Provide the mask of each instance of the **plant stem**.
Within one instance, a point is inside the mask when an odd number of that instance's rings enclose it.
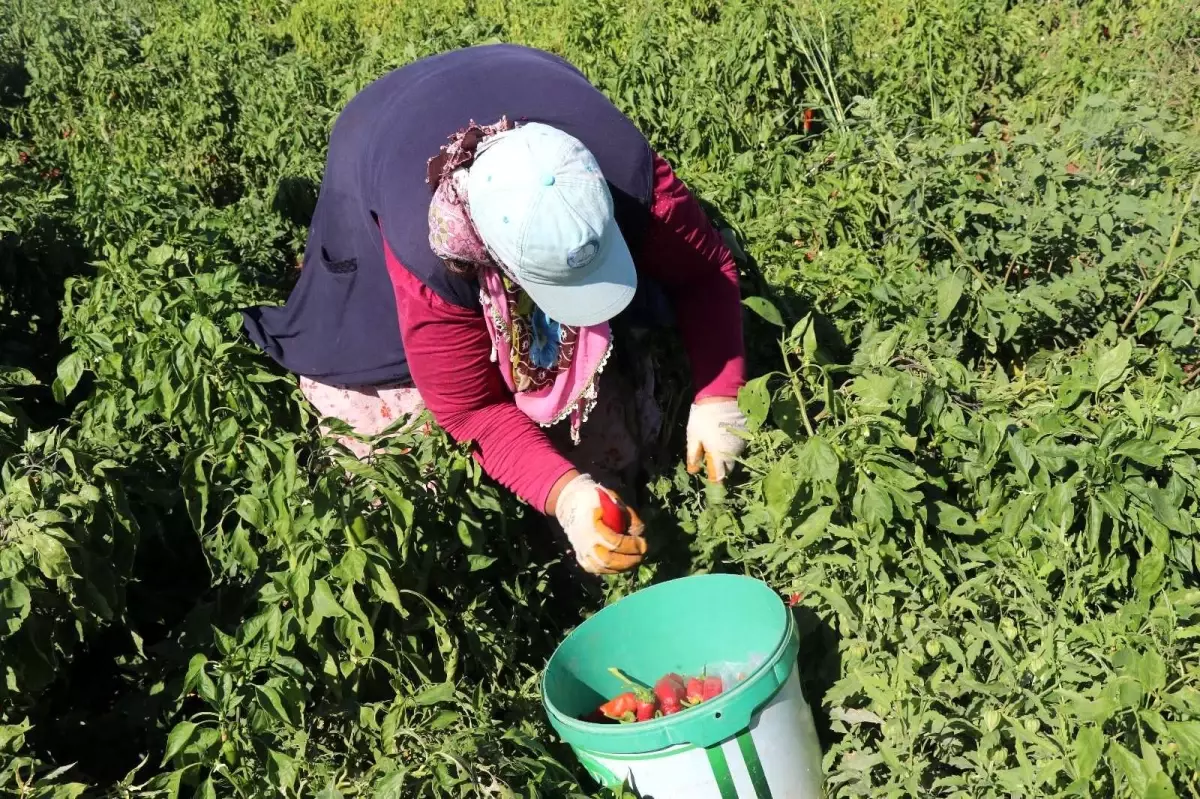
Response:
[[[1010,277],[1012,274],[1017,263],[1017,258],[1010,259],[1008,266],[1003,276],[1002,285],[1006,286]]]
[[[946,229],[940,222],[934,221],[932,226],[936,232],[948,242],[963,261],[966,266],[983,286],[985,290],[991,290],[991,284],[972,262],[968,255],[952,232]]]
[[[809,437],[814,437],[815,433],[808,416],[799,378],[789,362],[789,352],[781,339],[780,345],[784,366],[796,395],[796,401],[803,425]]]
[[[1143,291],[1139,295],[1120,327],[1121,332],[1125,332],[1137,314],[1155,292],[1165,277],[1174,257],[1181,233],[1183,224],[1194,200],[1197,191],[1200,186],[1200,173],[1197,173],[1186,201],[1180,213],[1173,230],[1167,252],[1151,284]]]

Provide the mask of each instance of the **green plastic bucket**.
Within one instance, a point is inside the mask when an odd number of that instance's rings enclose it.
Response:
[[[667,582],[639,591],[602,610],[571,633],[551,657],[542,680],[542,698],[552,725],[596,781],[610,789],[627,785],[643,796],[666,799],[815,799],[821,795],[821,754],[809,707],[803,695],[796,666],[799,642],[792,614],[770,587],[758,580],[732,575],[700,575]],[[616,666],[634,679],[650,686],[666,673],[696,674],[718,663],[752,663],[741,680],[714,699],[674,715],[636,724],[597,724],[580,720],[625,687],[608,669]]]

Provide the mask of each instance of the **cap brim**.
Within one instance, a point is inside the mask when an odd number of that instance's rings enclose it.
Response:
[[[587,275],[571,285],[553,285],[528,282],[521,286],[537,306],[552,319],[564,325],[579,327],[595,325],[611,320],[630,304],[637,290],[637,274],[632,256],[622,235],[613,229],[604,252],[597,256],[598,263],[587,271]]]

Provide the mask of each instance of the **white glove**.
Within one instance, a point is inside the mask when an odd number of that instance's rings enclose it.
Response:
[[[555,514],[575,551],[577,560],[586,571],[595,574],[612,574],[636,568],[648,549],[643,535],[644,527],[636,513],[626,506],[614,492],[597,484],[589,475],[583,474],[570,481],[559,494]]]
[[[703,466],[706,471],[708,481],[716,483],[722,482],[745,447],[745,440],[735,433],[747,431],[747,420],[734,399],[692,404],[687,429],[687,468],[690,474],[698,474]]]

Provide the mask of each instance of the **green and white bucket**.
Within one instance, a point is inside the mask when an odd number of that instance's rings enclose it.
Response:
[[[822,795],[821,754],[809,706],[803,697],[796,662],[800,643],[792,614],[770,587],[758,580],[731,575],[699,575],[663,583],[632,594],[591,617],[566,638],[548,662],[542,685],[543,702],[553,727],[572,748],[592,776],[605,787],[618,788],[625,784],[642,796],[657,799],[816,799]],[[637,724],[595,724],[579,719],[626,688],[608,669],[616,666],[637,681],[651,685],[666,673],[697,674],[711,664],[757,662],[744,678],[714,699],[677,714]]]

